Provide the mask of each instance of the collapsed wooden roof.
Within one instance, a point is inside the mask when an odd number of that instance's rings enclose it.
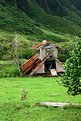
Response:
[[[29,73],[30,73],[32,69],[36,68],[37,65],[41,62],[38,58],[38,54],[36,54],[33,56],[28,60],[21,66],[22,71],[24,74]]]
[[[58,48],[62,49],[62,47],[61,47],[55,43],[49,42],[47,40],[43,40],[43,41],[36,45],[31,48],[33,50],[40,49],[41,46],[46,46],[44,45],[52,44]]]
[[[38,54],[36,54],[33,56],[24,63],[21,67],[22,71],[24,74],[28,73],[30,75],[34,75],[38,68],[39,69],[45,61],[50,55],[48,55],[42,60],[44,61],[39,60],[38,58]]]
[[[42,61],[39,57],[39,54],[38,53],[36,54],[26,61],[21,67],[22,71],[24,74],[28,74],[31,75],[31,76],[36,74],[44,64],[45,61],[52,56],[51,52],[49,55],[49,53],[45,55],[45,56]],[[32,47],[32,50],[36,50],[34,49],[38,50],[41,48],[39,47],[44,47],[49,46],[50,42],[49,42],[46,40],[43,41],[35,46]],[[59,63],[61,64],[59,65],[64,65],[55,57],[54,56],[54,60],[58,62]],[[58,45],[54,44],[54,46],[60,48]],[[56,71],[54,69],[51,71]],[[51,42],[51,44],[52,44],[52,43]]]
[[[51,55],[47,55],[42,61],[38,59],[38,54],[35,55],[28,60],[21,66],[23,74],[24,73],[25,74],[29,74],[31,76],[35,75],[36,73],[41,67],[44,63],[50,56]],[[57,59],[55,57],[55,60],[61,64],[62,65],[64,64],[62,63]]]
[[[40,43],[32,47],[32,50],[34,50],[42,46],[43,45],[45,45],[49,43],[47,40],[45,40]]]

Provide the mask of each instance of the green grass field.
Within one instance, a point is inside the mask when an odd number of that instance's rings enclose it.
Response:
[[[81,95],[80,95],[73,97],[68,96],[66,92],[66,88],[65,88],[57,82],[59,78],[38,77],[37,77],[33,78],[0,78],[0,121],[59,121],[81,121],[81,109],[63,109],[48,107],[43,107],[35,106],[35,103],[38,103],[42,101],[46,101],[61,102],[71,102],[69,101],[76,103],[81,103]],[[25,100],[21,100],[21,95],[23,88],[27,93],[27,99]]]

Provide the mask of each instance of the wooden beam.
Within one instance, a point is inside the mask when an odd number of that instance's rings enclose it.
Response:
[[[43,61],[32,71],[32,72],[28,75],[33,76],[36,72],[42,65],[50,55],[47,55]]]
[[[81,109],[81,102],[80,104],[78,103],[68,103],[56,102],[39,102],[41,103],[36,103],[39,104],[41,106],[56,107],[67,108],[73,108],[77,109],[77,108]]]
[[[65,103],[57,102],[40,102],[42,103],[38,103],[42,106],[46,106],[50,107],[48,106],[53,107],[63,107],[67,105],[69,105],[69,103]]]

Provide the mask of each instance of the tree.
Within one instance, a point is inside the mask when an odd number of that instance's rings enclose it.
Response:
[[[72,95],[76,95],[80,93],[81,87],[80,81],[81,73],[81,40],[79,40],[76,44],[73,49],[70,53],[70,56],[68,60],[67,58],[67,61],[65,63],[65,73],[62,75],[61,80],[64,85],[64,86],[68,87],[68,93]]]
[[[17,67],[19,72],[19,76],[22,76],[21,64],[20,57],[20,50],[21,44],[19,40],[19,35],[15,33],[15,35],[12,41],[12,49],[11,50],[13,51],[11,51],[13,59]]]

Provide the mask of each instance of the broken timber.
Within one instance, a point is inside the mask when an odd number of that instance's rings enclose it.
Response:
[[[42,65],[46,60],[48,58],[50,58],[48,57],[52,54],[48,55],[47,55],[41,63],[29,74],[31,76],[35,74],[36,72]]]
[[[58,59],[58,48],[63,49],[61,48],[55,44],[47,41],[48,40],[45,40],[40,43],[32,47],[32,50],[36,50],[37,52],[37,54],[36,54],[29,59],[23,64],[21,65],[22,73],[24,74],[28,74],[30,76],[36,75],[37,73],[37,75],[41,74],[45,75],[46,74],[50,75],[51,73],[51,76],[56,76],[60,73],[63,73],[64,71],[63,65]]]
[[[40,102],[39,105],[41,106],[54,107],[67,108],[76,108],[74,109],[78,108],[81,109],[81,104],[70,103],[66,103],[56,102]]]
[[[50,107],[48,106],[53,107],[63,107],[67,105],[69,105],[69,103],[65,103],[57,102],[42,102],[41,101],[40,106],[46,106]]]

